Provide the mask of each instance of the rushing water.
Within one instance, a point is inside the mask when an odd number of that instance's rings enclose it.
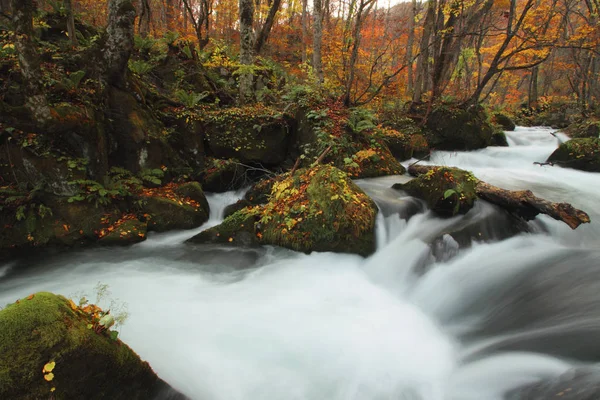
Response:
[[[510,389],[555,376],[600,357],[600,277],[599,226],[600,175],[533,164],[544,160],[564,137],[550,130],[521,128],[507,135],[511,146],[467,153],[437,152],[429,163],[455,165],[471,170],[481,179],[508,189],[530,189],[549,200],[569,202],[591,214],[592,223],[574,230],[543,215],[525,226],[527,232],[514,236],[514,223],[495,207],[481,201],[468,215],[442,221],[432,215],[416,200],[389,189],[392,183],[406,181],[408,177],[389,177],[358,182],[380,205],[377,228],[378,250],[371,258],[329,253],[300,254],[282,249],[243,250],[213,246],[189,246],[182,241],[220,220],[224,206],[241,196],[241,192],[209,196],[212,216],[205,226],[196,230],[150,236],[147,241],[129,248],[95,249],[23,260],[0,266],[0,306],[41,289],[69,295],[82,292],[92,295],[97,281],[111,285],[111,297],[127,303],[130,316],[121,330],[121,337],[145,359],[164,380],[193,399],[220,400],[384,400],[500,400]]]

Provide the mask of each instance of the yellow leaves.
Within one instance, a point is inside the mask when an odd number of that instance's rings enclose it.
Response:
[[[228,242],[233,242],[234,239],[231,237],[229,237],[228,240]]]
[[[48,363],[44,365],[43,370],[44,373],[49,373],[53,371],[56,365],[56,362],[52,361],[53,362],[48,362]]]
[[[332,196],[331,195],[331,200],[335,200],[339,199],[340,196],[337,194]]]
[[[44,375],[44,379],[49,382],[53,380],[54,379],[54,375],[52,372],[57,364],[53,361],[46,363],[43,368],[42,371]]]

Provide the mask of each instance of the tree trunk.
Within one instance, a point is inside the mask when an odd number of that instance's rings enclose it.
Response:
[[[25,88],[27,100],[26,105],[35,121],[43,126],[52,120],[51,114],[46,97],[43,91],[42,76],[40,66],[40,59],[33,41],[34,34],[33,21],[33,16],[35,9],[34,0],[12,0],[13,19],[14,31],[14,39],[15,47],[18,53],[18,57],[20,69],[25,82]]]
[[[243,105],[252,99],[253,83],[253,75],[251,68],[254,62],[254,56],[253,52],[254,46],[253,23],[254,17],[254,0],[239,0],[240,37],[240,63],[248,69],[241,72],[239,79],[240,101]]]
[[[412,96],[414,88],[413,65],[413,51],[415,32],[415,20],[417,12],[417,0],[412,0],[412,4],[411,11],[409,15],[408,28],[408,35],[405,61],[407,65],[407,82],[406,95]]]
[[[324,79],[322,64],[322,0],[313,0],[313,16],[314,20],[313,25],[313,67],[317,80],[319,84],[323,83]]]
[[[172,31],[175,29],[174,22],[175,18],[174,17],[175,8],[174,10],[174,0],[166,0],[165,3],[165,17],[166,27],[168,31]]]
[[[532,67],[529,85],[528,96],[528,104],[530,108],[536,108],[538,104],[538,66]]]
[[[140,9],[139,16],[138,29],[140,36],[145,37],[149,34],[150,30],[151,16],[151,10],[149,0],[140,0],[140,4],[139,9]]]
[[[103,51],[104,65],[104,69],[102,79],[104,84],[122,88],[126,86],[126,76],[128,69],[128,62],[134,46],[134,23],[136,12],[131,0],[109,0],[108,21],[106,32],[107,37]]]
[[[435,18],[436,0],[429,0],[423,30],[420,46],[420,51],[419,60],[417,68],[417,76],[414,87],[413,102],[421,102],[423,94],[427,89],[429,72],[429,54],[430,42],[435,22]]]
[[[302,41],[301,45],[302,51],[302,62],[305,63],[307,62],[307,45],[306,45],[308,38],[308,19],[307,12],[308,0],[302,0],[302,14],[301,18],[302,30]]]
[[[64,6],[66,11],[67,21],[67,29],[69,37],[73,46],[78,46],[78,41],[76,35],[73,7],[72,6],[72,0],[64,0]]]
[[[477,180],[475,190],[478,197],[489,202],[499,206],[511,213],[526,220],[530,220],[534,218],[539,214],[545,214],[555,219],[566,223],[571,229],[575,229],[581,224],[590,222],[588,214],[581,210],[574,208],[571,204],[565,203],[554,203],[538,197],[528,190],[520,191],[512,191],[500,188],[489,184],[481,180]],[[426,173],[435,168],[442,168],[438,166],[411,165],[408,170],[411,175],[416,176]]]
[[[275,21],[275,17],[280,7],[281,0],[273,0],[270,7],[268,15],[257,38],[255,45],[255,54],[260,54],[262,49],[264,45],[267,41],[274,22]]]

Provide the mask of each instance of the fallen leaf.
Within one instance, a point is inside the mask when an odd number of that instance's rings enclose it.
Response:
[[[56,364],[53,360],[52,362],[48,362],[48,363],[44,365],[43,370],[44,373],[48,373],[52,372],[55,367]]]
[[[44,375],[44,379],[47,381],[52,381],[54,377],[54,374],[53,373],[49,373]]]

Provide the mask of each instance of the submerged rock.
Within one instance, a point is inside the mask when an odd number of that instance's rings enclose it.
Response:
[[[556,164],[565,167],[591,172],[600,172],[600,138],[580,138],[570,140],[562,144],[548,157],[547,162]]]
[[[506,397],[507,400],[546,400],[550,399],[573,400],[596,400],[600,398],[600,368],[596,367],[582,367],[578,368],[574,368],[555,378],[547,379],[510,392]]]
[[[136,353],[119,340],[113,340],[107,332],[98,333],[88,327],[92,322],[89,316],[70,304],[66,298],[46,292],[40,292],[9,305],[0,312],[0,398],[6,399],[29,398],[89,399],[98,398],[125,399],[151,399],[166,386],[156,375],[148,364],[142,361]]]
[[[275,245],[307,253],[314,251],[328,251],[352,253],[366,256],[375,252],[375,220],[377,208],[374,202],[342,171],[330,165],[319,165],[312,168],[299,170],[292,176],[288,173],[273,182],[268,203],[264,205],[252,206],[238,211],[226,218],[222,224],[201,233],[189,241],[197,243],[223,243],[248,245],[261,244]]]
[[[465,214],[472,208],[477,196],[476,189],[477,180],[470,172],[455,168],[443,167],[436,167],[421,175],[405,184],[394,184],[392,188],[404,191],[410,195],[423,199],[431,210],[443,217],[451,217],[458,214]]]

